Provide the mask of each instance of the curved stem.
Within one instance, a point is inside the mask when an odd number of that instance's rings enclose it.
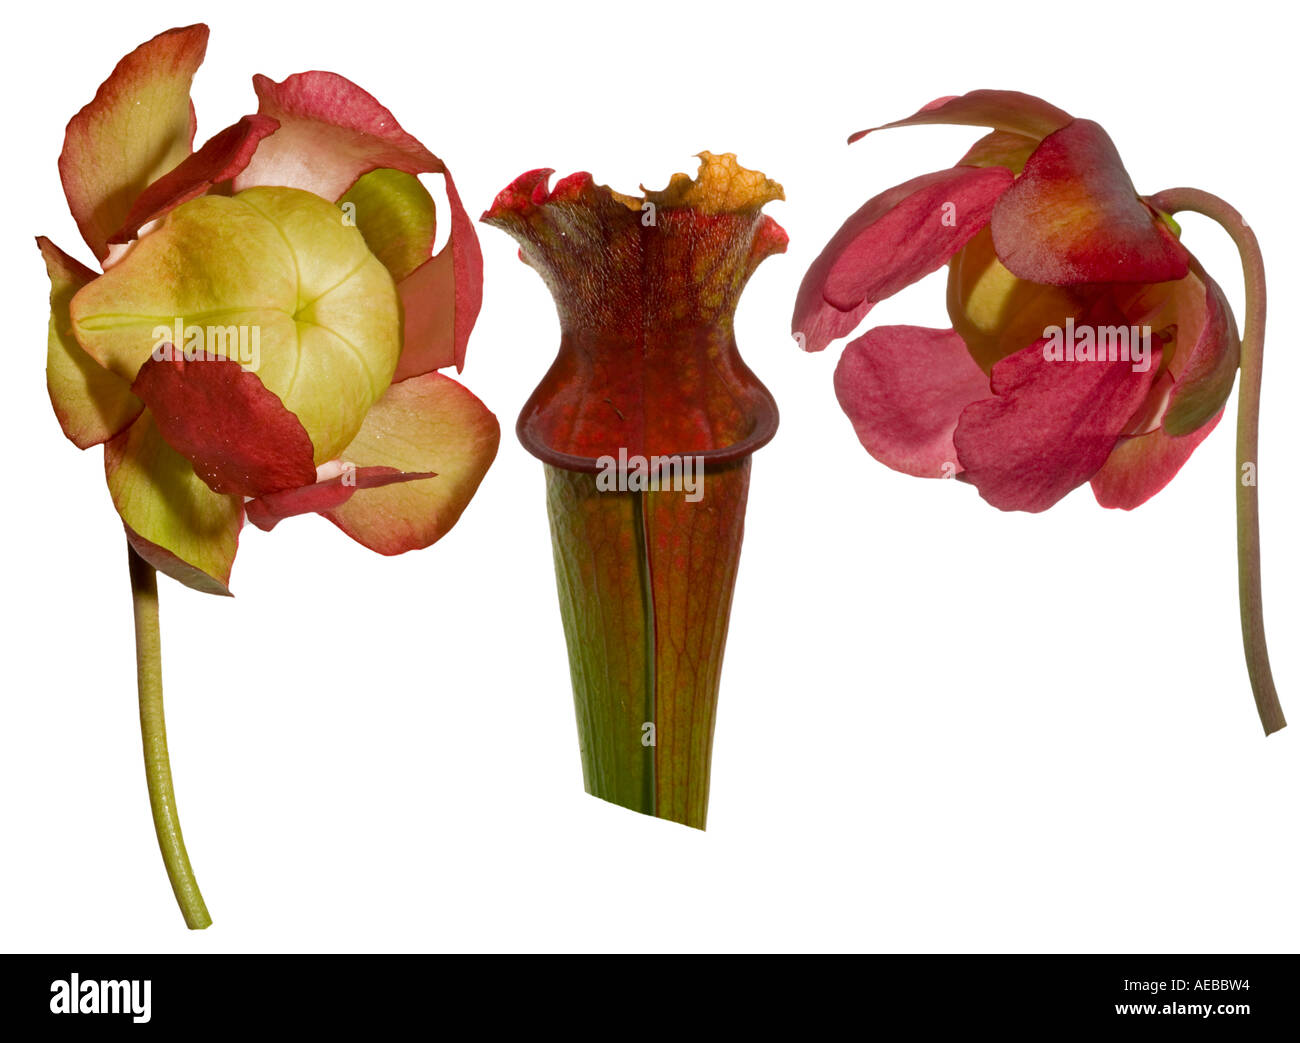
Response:
[[[1190,210],[1215,220],[1231,237],[1241,256],[1245,288],[1246,312],[1241,345],[1237,440],[1236,502],[1237,506],[1239,591],[1244,650],[1258,712],[1266,734],[1282,729],[1286,724],[1273,679],[1265,639],[1261,578],[1258,491],[1258,435],[1266,311],[1265,271],[1257,237],[1237,210],[1218,197],[1194,188],[1172,188],[1150,198],[1151,205],[1167,213]]]
[[[134,613],[140,717],[146,775],[153,818],[160,849],[170,882],[187,926],[192,929],[206,929],[212,922],[199,889],[184,843],[177,810],[167,746],[162,687],[158,597],[155,569],[127,545]]]

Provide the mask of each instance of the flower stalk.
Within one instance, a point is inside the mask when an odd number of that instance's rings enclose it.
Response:
[[[134,617],[140,716],[146,777],[154,826],[166,871],[187,927],[194,930],[206,929],[212,923],[187,853],[181,829],[168,753],[163,702],[158,595],[155,569],[127,545]]]
[[[1240,384],[1238,409],[1236,498],[1240,611],[1245,655],[1257,709],[1266,735],[1284,728],[1286,723],[1275,686],[1266,645],[1262,592],[1258,492],[1259,465],[1258,456],[1260,406],[1266,315],[1266,290],[1265,271],[1257,237],[1239,212],[1225,201],[1203,190],[1182,187],[1163,191],[1150,199],[1151,205],[1170,215],[1184,210],[1202,214],[1219,224],[1231,237],[1240,254],[1243,272],[1246,308],[1240,354]]]

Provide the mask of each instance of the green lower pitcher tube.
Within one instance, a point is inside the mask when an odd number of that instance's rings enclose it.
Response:
[[[703,474],[696,502],[684,491],[607,492],[599,490],[597,476],[546,465],[547,496],[559,599],[570,664],[585,787],[594,796],[646,814],[704,829],[707,815],[712,744],[732,595],[739,562],[751,460],[747,457]]]

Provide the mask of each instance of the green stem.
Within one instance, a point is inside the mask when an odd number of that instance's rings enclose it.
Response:
[[[1189,210],[1214,220],[1228,233],[1239,251],[1243,268],[1246,308],[1240,359],[1240,385],[1238,411],[1236,499],[1237,506],[1239,593],[1244,650],[1258,712],[1266,734],[1282,729],[1286,724],[1271,672],[1265,637],[1261,578],[1258,493],[1258,436],[1266,312],[1265,270],[1257,238],[1239,212],[1222,199],[1194,188],[1173,188],[1150,198],[1151,205],[1168,214]]]
[[[198,886],[184,843],[177,810],[167,746],[162,689],[158,596],[155,569],[128,546],[135,628],[140,717],[147,782],[156,835],[169,879],[187,926],[196,930],[208,927],[212,922]]]

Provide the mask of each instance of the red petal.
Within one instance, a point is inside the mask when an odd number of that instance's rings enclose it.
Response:
[[[443,251],[451,250],[453,255],[455,320],[454,324],[456,365],[458,372],[463,369],[469,336],[482,306],[483,260],[473,221],[468,214],[455,187],[450,172],[445,172],[445,188],[452,213],[452,228],[449,240]],[[444,277],[443,298],[446,293]]]
[[[849,138],[850,144],[877,130],[922,124],[948,124],[982,126],[1040,139],[1063,127],[1073,118],[1066,112],[1035,96],[1012,91],[990,90],[975,90],[964,95],[942,97],[928,104],[910,117],[855,133]]]
[[[443,250],[423,264],[398,284],[404,315],[403,348],[393,382],[455,364],[458,371],[463,370],[469,336],[481,307],[483,272],[482,255],[474,228],[448,172],[444,179],[451,211],[451,235]]]
[[[836,395],[864,447],[877,460],[898,471],[920,477],[952,477],[960,470],[952,436],[964,407],[990,395],[989,379],[972,359],[962,338],[953,331],[904,326],[883,326],[872,329],[846,347],[835,372]]]
[[[147,405],[164,440],[191,462],[196,473],[215,493],[253,497],[314,482],[313,443],[299,419],[253,374],[234,361],[221,358],[187,361],[178,349],[166,360],[156,354],[142,366],[131,389]]]
[[[68,124],[59,168],[69,207],[87,244],[101,261],[108,255],[108,237],[121,227],[135,199],[148,185],[178,164],[190,153],[195,125],[189,94],[192,77],[204,58],[208,36],[207,26],[193,25],[161,33],[123,57],[92,99]]]
[[[122,228],[107,241],[111,244],[129,242],[138,236],[140,228],[185,202],[207,192],[213,185],[232,179],[247,166],[260,142],[279,126],[276,120],[260,115],[249,115],[212,137],[205,145],[147,188],[135,202]]]
[[[347,502],[357,490],[375,488],[397,483],[436,477],[433,472],[403,472],[391,467],[361,467],[313,484],[271,493],[249,501],[245,505],[248,520],[261,529],[269,531],[284,518],[312,512],[325,512]]]
[[[953,437],[965,477],[976,485],[982,497],[1001,510],[1044,511],[1101,469],[1133,414],[1142,406],[1160,363],[1154,357],[1147,372],[1135,372],[1130,361],[1048,361],[1043,358],[1044,339],[1000,361],[992,371],[992,388],[995,397],[972,403],[963,412]]]
[[[452,259],[449,251],[445,249],[436,256],[423,263],[397,284],[403,315],[403,345],[393,380],[394,382],[459,363],[457,352],[454,324],[455,317],[454,304],[448,300],[447,285],[454,275],[448,271]]]
[[[1184,278],[1189,269],[1189,255],[1164,222],[1139,198],[1111,139],[1095,121],[1077,120],[1046,138],[1029,159],[1022,174],[994,207],[991,227],[999,260],[1017,277],[1054,286],[1104,282],[1127,283],[1160,282]]]
[[[806,351],[822,350],[831,340],[849,333],[873,305],[942,266],[986,224],[997,200],[1012,182],[1012,174],[1002,167],[956,167],[915,178],[872,198],[843,225],[808,269],[799,289],[791,329]]]
[[[1130,510],[1145,502],[1168,484],[1199,445],[1217,425],[1222,416],[1221,410],[1200,428],[1185,436],[1172,437],[1159,428],[1146,434],[1121,440],[1101,468],[1091,479],[1092,489],[1099,504],[1104,507]]]

